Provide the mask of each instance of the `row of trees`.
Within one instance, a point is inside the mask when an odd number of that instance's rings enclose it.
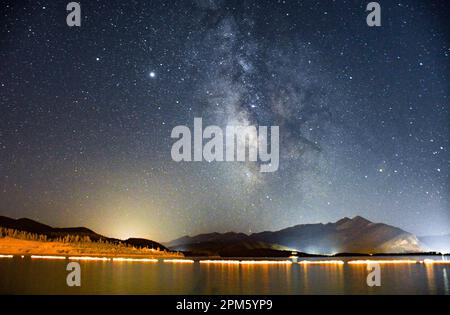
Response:
[[[46,235],[28,232],[19,230],[0,227],[0,239],[6,237],[24,240],[46,242],[58,242],[74,244],[73,248],[83,253],[90,253],[93,251],[98,254],[121,254],[119,255],[134,254],[161,255],[171,254],[171,256],[182,257],[184,256],[180,253],[171,253],[161,249],[159,247],[155,248],[147,248],[149,247],[140,248],[118,240],[110,240],[102,238],[96,239],[92,239],[86,235],[82,236],[78,235],[70,234],[63,235],[59,233]]]
[[[48,242],[76,243],[84,243],[82,244],[94,243],[97,245],[112,246],[116,246],[124,248],[138,249],[132,245],[126,243],[120,242],[112,242],[105,239],[91,240],[89,236],[71,235],[70,234],[51,237],[45,235],[27,232],[14,229],[11,229],[0,227],[0,238],[8,237],[17,239],[26,240]],[[155,249],[151,249],[158,252],[162,250],[158,247]]]
[[[48,241],[68,243],[90,243],[91,239],[87,236],[72,235],[68,235],[56,237],[51,238],[46,235],[39,234],[13,229],[4,228],[0,227],[0,238],[4,237],[8,237],[25,240],[40,241]]]

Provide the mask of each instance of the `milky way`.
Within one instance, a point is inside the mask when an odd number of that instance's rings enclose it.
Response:
[[[346,216],[361,215],[373,221],[389,223],[419,235],[450,233],[449,185],[449,133],[450,41],[447,1],[382,1],[382,27],[367,27],[364,1],[203,1],[81,2],[82,27],[67,27],[65,5],[47,1],[34,1],[27,4],[7,3],[2,11],[0,37],[0,215],[33,218],[52,225],[63,226],[83,225],[105,234],[118,237],[137,236],[166,240],[184,235],[215,231],[238,231],[247,233],[284,228],[296,224],[334,221]],[[205,125],[225,126],[230,124],[280,126],[280,164],[277,173],[261,173],[257,162],[174,162],[171,158],[171,129],[178,125],[193,126],[194,117],[202,117]]]

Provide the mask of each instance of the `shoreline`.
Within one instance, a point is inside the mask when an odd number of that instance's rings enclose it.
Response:
[[[109,258],[136,258],[146,259],[169,258],[184,258],[183,253],[175,252],[159,251],[155,249],[143,248],[137,248],[129,246],[125,246],[92,242],[90,243],[72,243],[40,241],[18,239],[9,237],[0,238],[0,255],[29,256],[36,255],[36,256],[87,257],[99,256]]]
[[[419,256],[442,257],[449,256],[449,254],[444,254],[431,252],[413,253],[380,253],[374,254],[352,253],[342,253],[334,255],[312,255],[308,254],[289,256],[243,256],[225,257],[214,255],[210,256],[196,255],[187,255],[182,252],[163,251],[154,249],[144,248],[138,248],[131,246],[93,242],[82,243],[54,241],[47,241],[27,240],[8,237],[0,238],[0,255],[29,256],[50,256],[73,257],[92,257],[142,259],[188,259],[197,261],[202,260],[246,260],[251,259],[260,260],[269,259],[274,261],[279,260],[293,259],[300,260],[317,259],[324,260],[354,258],[369,258],[375,260],[384,257],[410,257]]]

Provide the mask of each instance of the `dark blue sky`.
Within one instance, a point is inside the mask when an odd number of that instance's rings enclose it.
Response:
[[[381,1],[382,27],[366,26],[365,7],[369,1],[287,1],[81,1],[82,26],[70,28],[66,25],[66,3],[62,1],[2,1],[0,39],[0,214],[15,217],[29,217],[53,225],[65,226],[84,225],[111,236],[142,236],[165,241],[186,234],[215,231],[232,231],[252,232],[278,229],[295,224],[334,221],[344,216],[361,215],[371,220],[395,225],[419,235],[450,233],[449,180],[449,146],[450,42],[448,1]],[[224,126],[232,121],[247,124],[280,126],[280,167],[277,172],[261,174],[256,163],[174,163],[170,156],[172,128],[179,124],[192,126],[194,117],[203,117],[205,124]]]

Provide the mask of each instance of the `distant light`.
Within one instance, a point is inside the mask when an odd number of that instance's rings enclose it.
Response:
[[[116,261],[133,262],[158,262],[158,259],[140,258],[124,258],[120,257],[118,258],[114,258],[111,260]]]
[[[423,262],[423,263],[428,264],[450,264],[450,261],[442,260],[438,260],[440,261],[429,259],[425,259]]]
[[[0,255],[0,258],[13,258],[13,255]]]
[[[156,73],[152,71],[152,72],[149,73],[149,75],[151,78],[155,78],[156,77]]]
[[[167,263],[194,263],[194,260],[186,259],[164,259],[164,262]]]
[[[241,261],[235,260],[199,260],[200,264],[239,264],[240,262]]]
[[[262,264],[276,264],[291,265],[292,263],[292,261],[284,260],[286,261],[278,261],[260,260],[248,260],[246,261],[242,261],[239,263],[245,265]]]
[[[104,257],[97,257],[79,256],[73,256],[68,258],[71,260],[77,260],[94,261],[106,261],[110,260],[110,258]]]
[[[324,260],[310,261],[304,260],[300,262],[298,262],[298,264],[311,265],[320,265],[324,264],[335,265],[343,265],[344,263],[344,261],[340,260]]]
[[[415,260],[354,260],[348,262],[349,265],[353,265],[372,264],[415,264],[419,262]]]
[[[34,259],[66,259],[66,257],[64,256],[47,256],[35,255],[31,255],[31,258]]]

